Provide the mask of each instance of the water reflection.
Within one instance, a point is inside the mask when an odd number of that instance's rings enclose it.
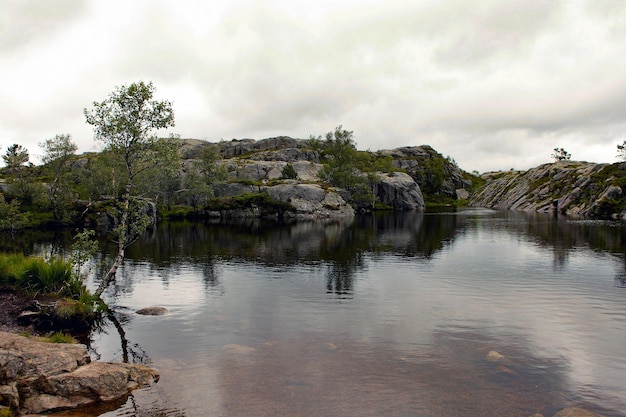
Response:
[[[178,222],[165,223],[130,249],[125,263],[107,297],[115,306],[114,322],[92,337],[94,349],[104,360],[152,361],[163,376],[157,387],[137,393],[110,415],[269,415],[415,415],[419,416],[464,415],[550,416],[564,406],[579,405],[607,416],[619,416],[626,404],[619,394],[626,365],[620,341],[626,331],[623,287],[626,279],[623,223],[585,221],[522,213],[472,209],[445,213],[396,213],[380,216],[362,216],[349,221],[306,222],[283,224],[252,221],[231,224]],[[134,316],[135,308],[156,304],[166,306],[173,314],[160,318]],[[497,362],[486,359],[491,350],[503,356]],[[106,245],[99,259],[108,257]],[[36,244],[23,244],[36,252]],[[63,242],[49,243],[63,248]]]
[[[584,220],[521,212],[503,212],[481,209],[460,209],[459,211],[440,213],[388,213],[380,215],[359,216],[350,220],[333,220],[285,224],[255,219],[249,219],[227,223],[213,222],[165,222],[147,233],[142,240],[128,249],[128,258],[138,262],[147,260],[151,268],[162,268],[189,260],[203,259],[208,264],[207,275],[209,282],[214,280],[215,272],[210,265],[216,259],[240,259],[256,261],[269,265],[281,265],[358,258],[360,253],[394,253],[414,257],[429,259],[468,231],[480,228],[512,233],[524,239],[529,237],[537,244],[553,251],[556,265],[564,265],[571,249],[588,248],[595,251],[622,254],[626,245],[626,228],[623,222]],[[71,246],[74,230],[26,230],[16,235],[4,235],[0,243],[0,251],[30,254],[66,254]],[[103,262],[113,246],[103,237],[101,243],[103,249],[98,262]]]
[[[622,265],[622,269],[618,270],[615,277],[615,286],[621,288],[626,288],[626,252],[622,254],[621,259]]]

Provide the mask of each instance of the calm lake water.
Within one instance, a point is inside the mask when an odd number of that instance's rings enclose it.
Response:
[[[626,223],[582,220],[479,209],[467,209],[454,212],[417,214],[407,213],[360,217],[353,221],[305,222],[286,225],[253,221],[238,224],[166,223],[130,249],[114,288],[107,292],[124,335],[109,321],[90,337],[94,359],[149,363],[161,372],[161,380],[152,388],[137,391],[125,402],[92,412],[97,416],[530,416],[537,412],[549,417],[565,406],[580,406],[607,416],[626,416]],[[164,316],[139,316],[133,311],[146,306],[165,306],[170,313]],[[46,251],[50,242],[33,244],[32,251]]]

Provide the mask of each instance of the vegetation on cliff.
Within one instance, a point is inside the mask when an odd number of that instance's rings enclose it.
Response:
[[[461,170],[451,158],[442,156],[429,146],[406,147],[395,150],[358,151],[351,132],[339,128],[330,133],[333,140],[278,138],[259,140],[236,140],[211,143],[205,141],[173,138],[155,140],[153,144],[169,151],[162,153],[145,153],[153,159],[150,168],[133,175],[130,203],[144,217],[144,226],[153,221],[150,206],[162,217],[199,216],[220,206],[229,195],[216,193],[230,183],[253,187],[244,193],[259,194],[259,187],[290,183],[318,183],[348,190],[345,195],[354,206],[365,208],[384,204],[373,193],[382,173],[405,172],[419,185],[427,204],[438,203],[452,204],[458,200],[456,189],[470,190],[481,182],[481,178]],[[101,151],[77,155],[70,135],[58,135],[46,142],[45,163],[38,167],[25,161],[18,167],[6,167],[0,171],[0,230],[13,231],[26,227],[84,226],[107,229],[119,226],[124,205],[124,194],[128,181],[127,167],[120,152],[107,147]],[[249,198],[254,202],[270,209],[281,202]]]
[[[626,200],[623,196],[626,185],[626,163],[604,164],[561,160],[557,162],[545,164],[526,171],[493,172],[482,175],[487,183],[471,196],[470,205],[490,208],[560,213],[575,216],[598,218],[623,218],[626,207]]]

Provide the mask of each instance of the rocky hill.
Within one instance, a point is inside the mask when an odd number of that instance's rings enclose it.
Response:
[[[318,175],[323,166],[323,157],[319,148],[309,140],[281,136],[261,140],[245,139],[220,142],[216,144],[194,139],[182,139],[181,153],[184,173],[198,165],[204,148],[210,146],[217,146],[220,159],[216,162],[228,172],[228,181],[214,185],[215,197],[231,197],[254,193],[266,193],[273,199],[289,203],[295,207],[299,217],[333,217],[354,214],[351,196],[343,190],[330,188],[324,185]],[[373,191],[376,201],[397,210],[423,210],[428,199],[448,199],[467,198],[472,184],[471,175],[463,171],[449,158],[444,157],[428,145],[369,152],[373,159],[386,158],[391,161],[393,172],[377,172]],[[296,174],[294,179],[284,179],[284,170],[289,164]],[[238,216],[247,215],[239,211]],[[256,213],[246,213],[252,216]]]
[[[604,164],[570,161],[561,161],[542,165],[526,171],[493,172],[482,175],[487,183],[471,196],[469,203],[472,206],[500,209],[545,212],[554,212],[575,216],[598,218],[625,218],[626,201],[623,196],[626,185],[626,163]]]

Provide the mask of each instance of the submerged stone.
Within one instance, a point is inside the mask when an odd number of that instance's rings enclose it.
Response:
[[[595,413],[581,408],[575,407],[570,407],[563,409],[553,416],[555,417],[600,417]]]
[[[164,315],[170,312],[167,309],[163,307],[154,306],[152,307],[148,307],[137,310],[136,313],[142,315],[150,315],[155,316]]]
[[[503,360],[504,358],[505,357],[496,351],[490,351],[486,356],[485,358],[489,361],[494,362],[498,362]]]

